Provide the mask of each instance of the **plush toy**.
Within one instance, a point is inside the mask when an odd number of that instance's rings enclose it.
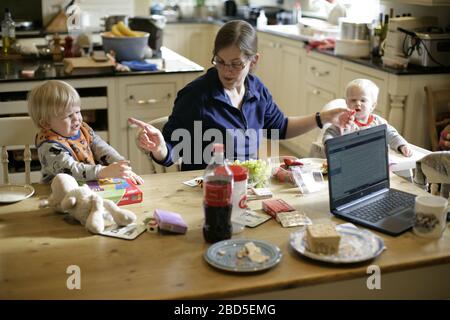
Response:
[[[90,189],[87,185],[79,186],[77,182],[72,176],[65,174],[57,174],[53,180],[51,185],[52,193],[48,200],[48,205],[59,212],[67,212],[84,226],[91,232],[96,234],[104,231],[105,225],[114,222],[120,226],[125,226],[136,221],[136,217],[134,213],[128,210],[119,208],[113,201],[103,198]]]

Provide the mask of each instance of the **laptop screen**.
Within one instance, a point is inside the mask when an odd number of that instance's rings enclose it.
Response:
[[[328,164],[329,191],[330,195],[330,209],[334,209],[340,206],[385,188],[389,188],[389,177],[387,148],[386,137],[386,125],[376,127],[363,130],[331,139],[326,142],[326,149]]]

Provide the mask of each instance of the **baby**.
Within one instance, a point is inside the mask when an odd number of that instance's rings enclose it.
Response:
[[[85,181],[109,178],[129,178],[134,184],[143,184],[143,179],[134,173],[129,165],[129,161],[125,160],[117,151],[103,140],[83,121],[80,109],[80,98],[76,90],[66,82],[54,80],[50,80],[32,89],[28,95],[28,107],[29,113],[35,124],[41,130],[37,133],[35,143],[42,168],[42,182],[49,182],[59,173],[67,173],[79,181]]]
[[[408,157],[412,156],[412,152],[408,145],[407,141],[400,135],[394,127],[390,126],[384,118],[372,113],[376,106],[379,89],[372,81],[365,79],[355,79],[347,84],[345,91],[346,95],[346,103],[348,108],[352,110],[351,114],[345,113],[341,116],[350,118],[350,123],[343,129],[337,126],[332,125],[325,130],[323,137],[323,144],[327,140],[331,138],[352,132],[376,126],[383,124],[387,124],[387,140],[390,147]]]

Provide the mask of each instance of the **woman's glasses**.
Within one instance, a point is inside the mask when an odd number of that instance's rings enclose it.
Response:
[[[244,69],[250,60],[244,61],[246,62],[240,61],[238,61],[230,63],[226,63],[222,60],[216,57],[213,57],[212,61],[211,61],[214,66],[221,69],[225,69],[225,67],[228,67],[236,71],[240,71]]]

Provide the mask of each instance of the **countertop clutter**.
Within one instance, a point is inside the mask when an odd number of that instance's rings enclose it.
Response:
[[[162,47],[161,49],[162,53],[161,58],[149,59],[145,60],[157,65],[157,70],[153,71],[139,71],[119,72],[114,70],[114,68],[84,68],[72,73],[65,72],[65,67],[64,63],[55,63],[50,60],[4,60],[0,61],[0,82],[24,81],[37,80],[60,79],[70,79],[92,77],[131,76],[137,75],[156,74],[181,73],[186,72],[198,72],[203,70],[202,67],[169,49]]]

